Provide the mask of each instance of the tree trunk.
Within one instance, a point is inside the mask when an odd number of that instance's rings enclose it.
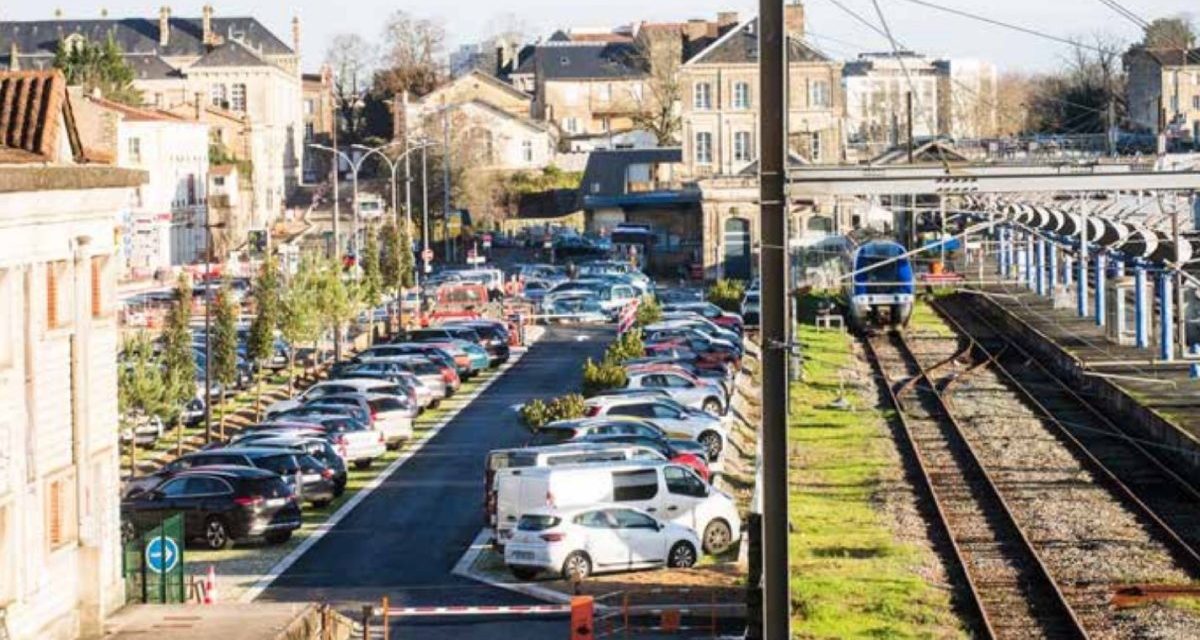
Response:
[[[131,435],[129,457],[130,471],[129,476],[132,481],[136,476],[137,453],[136,430],[136,426],[131,428]]]
[[[177,444],[176,451],[177,456],[183,456],[183,424],[182,415],[175,417],[175,427]]]
[[[225,420],[227,411],[225,383],[222,383],[220,397],[219,436],[221,442],[225,442]]]
[[[295,388],[294,381],[294,371],[295,347],[289,343],[288,354],[288,363],[286,375],[288,388],[288,394],[290,397],[293,393]]]
[[[256,388],[255,411],[255,422],[261,421],[261,409],[263,374],[263,369],[261,366],[256,373]]]

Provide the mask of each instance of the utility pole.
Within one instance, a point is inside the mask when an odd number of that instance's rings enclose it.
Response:
[[[443,218],[444,248],[447,262],[452,261],[454,257],[451,252],[451,244],[449,231],[450,209],[450,171],[451,151],[449,141],[449,128],[448,111],[443,107],[443,186],[444,214]]]
[[[427,147],[422,148],[422,178],[423,176],[422,191],[423,221],[423,253],[429,251],[430,247],[429,242],[429,219],[427,154]],[[430,266],[429,262],[424,262],[426,273],[429,272]]]
[[[913,93],[910,91],[906,93],[906,109],[907,119],[906,123],[907,143],[907,160],[910,165],[914,163],[914,143],[913,108]]]
[[[790,614],[788,544],[787,420],[788,394],[787,356],[790,349],[786,341],[786,225],[787,99],[784,0],[759,0],[760,95],[762,107],[759,113],[762,148],[760,164],[760,256],[763,401],[761,443],[762,453],[762,550],[763,620],[762,637],[773,640],[790,638]]]
[[[410,140],[406,129],[405,133],[405,169],[406,173],[405,192],[407,224],[407,232],[406,237],[409,244],[401,250],[412,252],[412,247],[413,237],[412,233],[411,190],[412,175],[411,168],[411,156],[409,144]],[[420,270],[414,261],[414,282],[419,288],[420,278]]]
[[[1188,353],[1186,331],[1184,284],[1182,276],[1183,264],[1180,260],[1182,253],[1182,241],[1180,226],[1180,216],[1178,204],[1172,208],[1172,233],[1174,244],[1175,261],[1178,263],[1174,271],[1175,297],[1175,304],[1176,340],[1178,353],[1184,358]],[[1193,203],[1193,195],[1188,201]]]
[[[338,147],[337,135],[340,124],[340,116],[335,115],[332,136],[332,147],[335,153],[331,154],[332,168],[333,196],[333,207],[332,230],[334,243],[333,258],[340,263],[342,249],[340,243],[339,227],[340,207],[339,180],[340,158],[336,151]]]

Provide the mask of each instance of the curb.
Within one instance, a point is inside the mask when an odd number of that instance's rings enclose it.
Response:
[[[237,599],[240,603],[251,603],[273,583],[276,578],[289,568],[353,510],[438,434],[468,406],[494,383],[501,378],[513,367],[522,360],[536,342],[532,339],[525,348],[498,369],[495,375],[469,395],[462,398],[463,403],[459,410],[445,417],[429,429],[400,456],[378,474],[325,521],[317,526],[313,533],[304,539],[299,545],[277,562]]]
[[[479,557],[490,544],[492,535],[486,526],[478,533],[468,549],[456,564],[450,573],[457,576],[476,581],[489,586],[524,595],[537,599],[555,604],[565,604],[570,602],[571,598],[561,592],[534,584],[503,582],[492,578],[486,575],[475,571],[474,566]]]

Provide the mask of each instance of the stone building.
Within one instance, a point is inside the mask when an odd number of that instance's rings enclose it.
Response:
[[[60,42],[69,47],[80,42],[104,42],[111,36],[135,72],[134,86],[142,92],[145,105],[174,112],[199,110],[200,104],[214,107],[241,115],[245,128],[246,145],[228,147],[229,154],[253,166],[250,228],[263,228],[278,217],[299,181],[303,152],[303,126],[300,70],[300,22],[293,19],[290,45],[282,40],[252,17],[218,17],[210,5],[203,6],[200,17],[174,18],[169,7],[163,6],[156,17],[135,17],[76,20],[0,21],[0,69],[49,69]]]
[[[912,96],[913,113],[912,130],[916,138],[927,138],[939,134],[940,103],[939,98],[939,70],[932,60],[913,52],[903,51],[898,53],[862,53],[856,60],[845,64],[842,81],[845,90],[847,131],[848,139],[853,142],[891,146],[907,138],[908,118],[907,106],[908,96]]]
[[[1136,45],[1123,56],[1126,78],[1126,102],[1131,126],[1135,131],[1159,133],[1160,121],[1165,133],[1172,138],[1200,141],[1200,49],[1182,50],[1154,50]]]
[[[332,146],[335,122],[332,69],[327,65],[323,65],[317,74],[302,74],[302,90],[304,129],[303,140],[305,151],[310,143]],[[314,183],[329,179],[332,162],[327,154],[305,152],[303,156],[302,179],[305,183]]]
[[[147,175],[141,171],[90,163],[80,140],[63,77],[57,72],[0,72],[0,227],[5,249],[0,252],[0,389],[0,636],[21,640],[59,640],[103,636],[103,620],[124,603],[119,517],[119,466],[117,400],[117,219]]]

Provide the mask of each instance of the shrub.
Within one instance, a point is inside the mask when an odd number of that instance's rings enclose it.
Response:
[[[584,363],[583,376],[583,389],[584,395],[590,397],[607,390],[621,388],[627,384],[627,377],[623,368],[617,363],[607,359],[598,364],[589,359]]]
[[[535,399],[521,406],[520,413],[520,417],[531,429],[536,430],[550,421],[548,407],[541,399]]]
[[[663,315],[661,307],[653,296],[646,296],[642,300],[638,307],[635,322],[637,327],[644,327],[655,323],[661,320]]]
[[[606,349],[604,362],[618,366],[631,359],[643,357],[645,353],[645,347],[640,330],[632,330],[623,334]]]
[[[707,291],[706,296],[707,300],[726,311],[738,314],[745,290],[745,284],[741,281],[735,280],[719,279]]]
[[[569,394],[554,399],[548,406],[549,421],[567,420],[580,418],[584,417],[586,409],[584,396],[577,394]]]

